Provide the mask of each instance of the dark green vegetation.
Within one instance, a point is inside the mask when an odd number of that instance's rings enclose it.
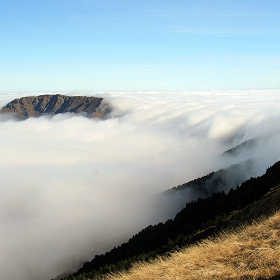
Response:
[[[234,188],[249,178],[247,174],[253,174],[255,166],[255,162],[252,158],[248,160],[238,164],[234,164],[227,168],[218,170],[207,175],[188,182],[173,188],[165,193],[173,194],[178,191],[191,190],[195,190],[201,197],[205,197],[217,192],[222,191],[228,192],[230,189]]]
[[[82,113],[88,117],[104,117],[110,110],[109,106],[102,103],[103,98],[94,97],[78,96],[68,96],[58,94],[54,95],[45,95],[25,97],[19,98],[14,100],[10,102],[5,106],[1,109],[0,113],[8,113],[13,114],[20,119],[26,119],[30,117],[38,117],[42,115],[53,115],[63,113]]]
[[[262,215],[268,215],[280,206],[280,162],[278,162],[268,169],[265,174],[256,178],[251,178],[243,183],[235,189],[231,189],[227,194],[222,191],[213,194],[205,199],[199,198],[195,201],[188,202],[185,208],[178,213],[173,220],[169,220],[164,223],[149,226],[135,235],[127,242],[102,255],[98,255],[90,262],[86,262],[70,279],[75,280],[79,279],[96,278],[102,274],[130,268],[135,261],[146,261],[151,260],[157,256],[163,254],[167,254],[176,248],[188,245],[219,231],[220,230],[226,228],[234,227],[241,222],[248,222]],[[203,185],[203,178],[200,178],[201,184]]]

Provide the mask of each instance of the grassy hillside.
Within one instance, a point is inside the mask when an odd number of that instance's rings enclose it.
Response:
[[[242,222],[248,222],[262,215],[268,215],[280,205],[280,194],[279,190],[280,178],[280,161],[267,170],[265,174],[257,178],[251,178],[235,189],[231,189],[227,194],[223,192],[218,192],[207,198],[189,202],[183,210],[178,213],[174,219],[157,225],[147,227],[134,236],[127,242],[115,248],[103,255],[98,255],[90,262],[85,263],[81,269],[70,278],[71,280],[82,279],[93,279],[105,274],[119,271],[131,268],[134,263],[138,261],[146,261],[154,259],[160,255],[163,255],[179,247],[184,247],[227,228],[234,228]]]
[[[237,230],[221,234],[215,238],[205,240],[198,244],[189,247],[174,253],[170,256],[165,258],[161,257],[151,263],[136,263],[129,272],[120,273],[114,276],[109,276],[105,279],[116,280],[144,280],[167,279],[182,279],[186,280],[201,279],[218,279],[223,280],[236,279],[268,279],[276,275],[280,274],[280,210],[271,217],[255,223],[249,226],[243,226]]]

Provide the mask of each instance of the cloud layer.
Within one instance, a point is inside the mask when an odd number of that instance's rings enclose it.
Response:
[[[259,145],[253,152],[243,153],[235,158],[220,158],[222,152],[248,139],[279,131],[280,109],[280,95],[278,90],[260,91],[153,92],[85,92],[72,94],[84,94],[105,97],[115,109],[110,118],[104,121],[89,119],[71,114],[67,114],[50,117],[31,118],[25,121],[19,121],[7,116],[0,116],[0,166],[1,186],[0,209],[0,243],[1,253],[0,270],[1,280],[50,279],[63,272],[93,258],[95,254],[100,254],[125,241],[132,235],[149,224],[163,221],[176,213],[177,208],[166,209],[154,200],[158,194],[168,189],[218,169],[254,156],[261,158],[252,175],[263,173],[267,167],[279,159],[280,153],[278,133]],[[0,105],[4,105],[12,99],[23,95],[0,95]]]

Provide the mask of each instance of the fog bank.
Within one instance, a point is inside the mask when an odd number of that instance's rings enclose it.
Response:
[[[279,141],[280,99],[280,92],[276,90],[242,91],[213,91],[200,92],[73,92],[72,95],[90,95],[103,97],[115,108],[107,120],[95,120],[72,114],[57,115],[53,117],[47,116],[20,121],[6,115],[0,116],[0,166],[1,186],[0,209],[0,245],[1,251],[0,278],[4,280],[50,279],[71,268],[76,267],[126,240],[145,226],[165,220],[176,213],[175,209],[167,209],[155,201],[158,194],[173,187],[219,169],[252,157],[258,157],[258,163],[248,176],[259,175],[265,172],[266,168],[279,159],[280,153]],[[258,142],[253,150],[248,150],[235,157],[220,157],[223,152],[247,140],[276,132],[267,140]],[[0,105],[3,106],[16,97],[42,94],[40,93],[28,93],[24,94],[0,94]]]

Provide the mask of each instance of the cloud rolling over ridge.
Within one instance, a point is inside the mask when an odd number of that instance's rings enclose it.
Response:
[[[110,92],[106,94],[93,92],[79,93],[84,94],[105,96],[115,109],[108,120],[94,120],[70,114],[32,118],[25,121],[19,121],[6,116],[1,116],[0,128],[0,172],[1,178],[0,217],[1,251],[0,274],[2,279],[49,279],[72,267],[80,264],[124,241],[148,224],[164,221],[171,213],[153,201],[155,196],[163,191],[218,169],[257,155],[262,159],[252,175],[260,174],[280,157],[279,138],[278,134],[269,139],[269,145],[259,144],[253,154],[245,153],[234,159],[220,157],[221,153],[237,144],[252,138],[279,131],[280,109],[280,100],[279,91],[274,90],[264,91],[227,91],[183,92]],[[4,105],[7,95],[0,101]]]

